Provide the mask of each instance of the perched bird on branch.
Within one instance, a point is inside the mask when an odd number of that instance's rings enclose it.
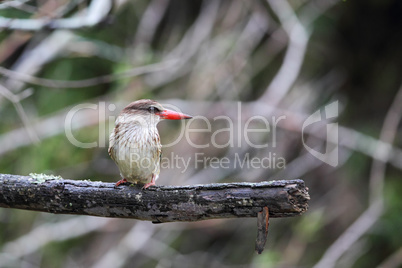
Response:
[[[133,102],[124,108],[116,120],[114,130],[111,134],[109,141],[109,154],[119,168],[122,179],[116,183],[116,186],[126,182],[138,184],[144,184],[143,189],[155,184],[160,172],[161,146],[160,137],[157,128],[157,124],[163,119],[177,120],[193,118],[191,116],[170,110],[165,109],[162,105],[157,102],[152,100],[145,99]]]

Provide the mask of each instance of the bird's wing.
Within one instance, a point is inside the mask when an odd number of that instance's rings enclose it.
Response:
[[[114,139],[115,134],[114,131],[113,131],[110,136],[109,141],[109,145],[108,152],[111,158],[115,161],[114,154],[115,156],[114,147],[115,137]]]
[[[112,159],[113,160],[115,161],[114,154],[114,148],[113,147],[109,147],[108,151],[109,155]]]

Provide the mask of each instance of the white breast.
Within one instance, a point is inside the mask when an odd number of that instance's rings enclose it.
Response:
[[[129,122],[122,122],[118,119],[116,122],[116,127],[110,137],[109,153],[120,169],[121,176],[131,182],[144,184],[150,182],[153,175],[159,175],[160,167],[161,143],[156,125],[149,125],[133,124],[133,121]]]

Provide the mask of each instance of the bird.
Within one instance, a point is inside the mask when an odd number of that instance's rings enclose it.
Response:
[[[136,184],[142,184],[144,189],[154,185],[159,176],[162,153],[162,147],[158,130],[157,125],[161,120],[166,119],[172,120],[191,119],[192,116],[166,109],[159,103],[153,100],[147,99],[142,99],[133,102],[126,106],[117,117],[115,123],[115,127],[110,136],[108,153],[119,169],[122,179],[115,184],[115,187],[128,182]]]

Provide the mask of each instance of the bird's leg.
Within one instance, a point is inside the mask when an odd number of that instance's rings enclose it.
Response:
[[[120,180],[115,184],[115,187],[118,187],[120,185],[128,182],[127,179],[124,178]]]
[[[146,183],[143,187],[143,189],[147,189],[149,187],[155,185],[156,179],[156,175],[154,174],[153,173],[152,178],[150,183]]]

